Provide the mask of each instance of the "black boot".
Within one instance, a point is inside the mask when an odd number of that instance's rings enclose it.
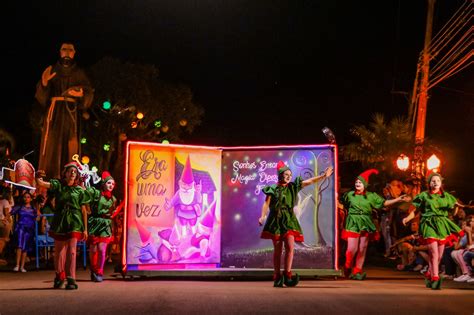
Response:
[[[274,287],[283,287],[284,277],[279,273],[274,273],[273,277],[274,283]]]
[[[56,273],[56,277],[54,279],[53,284],[53,288],[55,289],[59,289],[63,287],[65,280],[65,274],[63,273]]]
[[[98,276],[95,272],[91,271],[91,276],[90,274],[91,281],[95,282],[99,282],[98,280]]]
[[[78,289],[78,285],[76,283],[75,279],[68,277],[67,280],[67,284],[65,288],[67,290],[73,290]]]
[[[291,271],[287,272],[285,271],[283,274],[284,284],[288,287],[295,287],[299,282],[299,275],[297,274],[296,273],[294,277],[292,277]]]
[[[56,277],[54,280],[53,284],[53,288],[55,289],[59,289],[63,287],[64,283],[64,280],[62,280]]]
[[[444,278],[440,277],[436,280],[433,280],[431,284],[431,289],[434,290],[439,290],[441,289],[441,285],[443,281],[443,279]]]

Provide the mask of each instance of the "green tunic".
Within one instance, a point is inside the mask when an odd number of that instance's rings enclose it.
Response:
[[[293,208],[296,202],[298,193],[302,188],[302,177],[297,177],[294,182],[290,182],[286,186],[275,184],[270,186],[266,186],[263,190],[264,194],[271,197],[269,206],[270,211],[262,232],[261,238],[267,239],[280,240],[290,235],[294,236],[296,242],[303,242],[304,240],[301,227],[293,210]]]
[[[115,207],[116,203],[116,199],[113,195],[111,198],[107,198],[101,194],[101,191],[93,187],[87,189],[91,199],[91,214],[88,219],[88,223],[89,237],[91,243],[105,242],[108,243],[112,241],[112,221],[111,216]]]
[[[71,186],[63,185],[59,180],[53,179],[50,182],[51,186],[49,190],[51,192],[56,196],[56,203],[53,220],[50,231],[50,235],[57,240],[64,240],[72,238],[76,238],[81,239],[83,236],[84,228],[84,224],[82,215],[81,206],[89,203],[89,197],[85,190],[79,186]]]
[[[372,209],[380,209],[383,207],[385,200],[377,194],[372,192],[367,192],[364,194],[356,194],[353,190],[344,194],[342,202],[344,206],[348,211],[345,228],[342,234],[342,238],[346,239],[349,237],[358,237],[364,231],[370,234],[375,233],[373,238],[377,240],[378,233],[375,225],[372,220]]]
[[[431,194],[427,191],[423,191],[413,199],[413,204],[421,213],[420,228],[420,232],[424,240],[425,239],[432,239],[440,241],[448,241],[460,233],[461,228],[448,218],[448,211],[454,207],[457,199],[452,195],[446,192],[441,195],[439,194]]]

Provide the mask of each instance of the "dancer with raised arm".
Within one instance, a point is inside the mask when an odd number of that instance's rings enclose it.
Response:
[[[297,199],[297,195],[300,190],[306,186],[313,184],[322,179],[331,176],[333,169],[332,167],[327,168],[323,175],[317,176],[304,180],[299,176],[292,182],[292,171],[281,161],[277,163],[278,179],[278,183],[270,186],[266,186],[263,190],[266,197],[259,220],[259,224],[264,226],[261,238],[272,240],[274,249],[273,257],[274,269],[274,274],[273,278],[275,287],[283,287],[284,284],[289,287],[297,286],[299,279],[298,273],[293,277],[291,272],[294,253],[294,242],[304,242],[303,232],[293,209]],[[281,256],[284,244],[285,252],[284,270],[283,275],[280,272]]]
[[[443,255],[445,244],[456,240],[464,234],[461,228],[448,218],[448,211],[454,208],[457,203],[456,198],[443,190],[442,181],[443,179],[439,173],[430,173],[427,180],[429,189],[415,196],[412,203],[416,207],[416,211],[411,212],[408,216],[403,219],[403,224],[406,224],[415,217],[416,212],[421,212],[420,226],[421,238],[421,243],[428,245],[429,258],[429,270],[424,274],[426,287],[436,290],[441,289],[442,279],[439,275],[439,264]]]
[[[367,191],[370,175],[379,173],[377,169],[369,169],[360,174],[355,180],[355,189],[344,194],[341,202],[348,211],[345,228],[342,232],[341,237],[347,241],[347,248],[345,257],[344,276],[354,280],[365,280],[366,274],[363,270],[369,240],[376,240],[380,239],[380,235],[372,221],[372,210],[390,206],[398,202],[404,201],[408,201],[409,197],[403,195],[390,200],[386,200],[376,193]],[[355,266],[353,266],[354,257],[356,257],[355,262]]]

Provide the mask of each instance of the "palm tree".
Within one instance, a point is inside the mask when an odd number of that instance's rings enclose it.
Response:
[[[404,117],[395,117],[387,123],[383,114],[377,113],[373,115],[372,120],[368,126],[362,125],[355,126],[350,130],[351,134],[357,138],[357,140],[341,148],[342,157],[346,160],[360,162],[364,168],[371,167],[377,168],[387,176],[391,177],[397,172],[395,162],[398,156],[404,152],[411,152],[413,147],[413,141],[414,137],[408,119]]]

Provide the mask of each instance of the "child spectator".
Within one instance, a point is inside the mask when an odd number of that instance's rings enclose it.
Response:
[[[463,258],[464,251],[466,253],[468,242],[468,234],[469,229],[472,229],[472,225],[474,225],[474,216],[470,216],[464,220],[461,226],[462,230],[465,231],[465,235],[454,245],[454,249],[451,254],[453,259],[460,268],[462,274],[458,277],[454,278],[454,282],[466,282],[472,278],[472,274]],[[468,229],[468,225],[471,225]]]
[[[32,205],[33,197],[30,192],[24,192],[22,196],[22,203],[12,208],[11,215],[17,216],[14,232],[16,239],[16,264],[12,271],[19,272],[17,271],[26,272],[26,269],[24,268],[27,252],[32,250],[33,246],[33,241],[35,233],[35,223],[38,213],[37,209]]]

